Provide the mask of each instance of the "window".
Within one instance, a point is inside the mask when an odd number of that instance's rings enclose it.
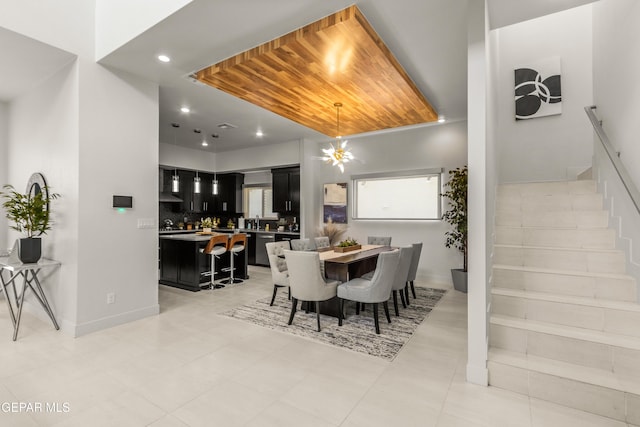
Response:
[[[278,214],[273,212],[272,211],[272,188],[268,186],[253,185],[243,187],[243,210],[245,218],[254,218],[257,216],[260,218],[278,218]]]
[[[442,169],[419,170],[373,174],[352,176],[354,193],[354,202],[353,215],[354,219],[414,220],[432,220],[441,219],[441,177]]]

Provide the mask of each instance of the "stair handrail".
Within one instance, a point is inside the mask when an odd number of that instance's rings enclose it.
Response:
[[[586,113],[589,118],[598,137],[613,166],[621,180],[623,185],[640,215],[640,192],[636,186],[624,165],[620,159],[618,154],[613,147],[602,126],[602,122],[596,116],[594,111],[598,106],[593,105],[591,106],[584,107]]]

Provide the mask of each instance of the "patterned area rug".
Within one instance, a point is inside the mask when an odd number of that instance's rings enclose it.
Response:
[[[338,318],[321,315],[321,332],[317,332],[316,314],[312,312],[306,313],[300,309],[300,302],[292,325],[287,325],[292,303],[287,299],[287,290],[279,291],[273,306],[269,306],[270,298],[261,299],[251,304],[239,307],[221,314],[272,329],[293,334],[314,340],[389,360],[393,360],[400,350],[446,292],[446,290],[429,288],[416,287],[417,299],[410,298],[411,303],[405,310],[398,300],[400,317],[394,315],[392,300],[388,303],[392,323],[388,324],[381,304],[379,307],[380,335],[375,334],[372,306],[367,304],[366,310],[359,315],[355,314],[355,302],[345,302],[346,317],[342,327],[338,327]]]

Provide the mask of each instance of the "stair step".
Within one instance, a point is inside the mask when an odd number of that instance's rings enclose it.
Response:
[[[592,249],[615,249],[615,230],[606,228],[597,228],[593,229],[581,228],[558,228],[552,229],[537,227],[522,227],[496,226],[495,231],[495,240],[496,244],[529,246],[536,247],[573,248]]]
[[[567,363],[540,357],[520,354],[498,349],[490,349],[489,354],[489,385],[506,389],[533,397],[633,424],[637,424],[640,420],[637,408],[640,401],[640,382],[634,379],[628,379],[614,373],[603,370],[577,366]]]
[[[583,328],[558,325],[546,322],[516,318],[508,316],[494,315],[492,314],[490,320],[491,324],[557,336],[622,348],[640,352],[640,339],[633,337],[599,331],[595,331]],[[640,357],[637,361],[640,362]]]
[[[592,194],[567,194],[533,195],[509,196],[498,195],[496,201],[496,210],[510,212],[555,212],[578,211],[599,211],[603,210],[603,197],[599,194],[596,193]]]
[[[531,195],[564,194],[588,194],[597,192],[597,183],[593,180],[582,180],[578,181],[558,181],[538,182],[511,184],[503,184],[498,187],[498,195],[502,196]]]
[[[501,210],[497,207],[495,225],[500,226],[531,227],[562,228],[607,228],[609,224],[609,215],[608,211],[602,210],[578,211],[578,210],[565,211],[539,212],[526,212],[510,210]]]
[[[499,288],[492,288],[492,313],[516,318],[549,322],[560,325],[571,326],[640,338],[640,312],[640,305],[633,303],[563,295],[549,293]]]
[[[552,293],[618,301],[628,301],[633,302],[637,301],[637,290],[635,281],[631,276],[623,274],[599,273],[568,270],[493,264],[492,286],[503,288]]]
[[[611,273],[622,274],[627,270],[623,251],[600,249],[562,248],[494,244],[494,263],[517,266],[549,268],[601,273]]]

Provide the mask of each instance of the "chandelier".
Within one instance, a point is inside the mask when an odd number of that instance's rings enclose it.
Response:
[[[332,166],[338,166],[341,172],[344,173],[344,164],[354,159],[354,157],[350,150],[346,148],[348,141],[346,140],[342,141],[340,134],[339,112],[342,105],[341,103],[334,103],[337,115],[337,134],[335,144],[331,141],[330,147],[322,150],[324,154],[323,160],[328,163],[332,163]]]

